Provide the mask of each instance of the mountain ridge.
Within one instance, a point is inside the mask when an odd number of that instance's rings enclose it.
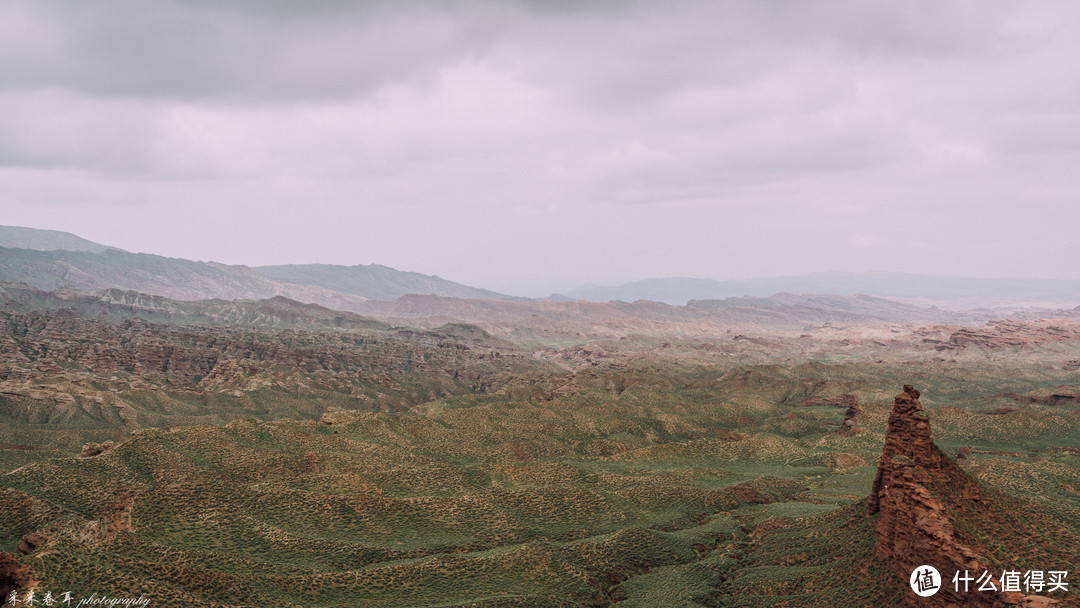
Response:
[[[1080,280],[950,277],[897,273],[856,273],[826,272],[795,276],[731,280],[674,277],[645,279],[617,286],[583,288],[541,299],[519,297],[461,284],[432,275],[398,270],[383,265],[287,264],[249,267],[132,252],[92,242],[67,232],[0,225],[0,281],[23,282],[48,291],[66,285],[90,291],[116,287],[178,299],[262,299],[280,295],[300,301],[309,301],[334,309],[360,312],[364,299],[391,300],[414,294],[454,298],[520,302],[552,301],[631,302],[643,300],[681,306],[696,301],[769,296],[784,293],[854,296],[864,294],[928,307],[937,306],[955,310],[1002,307],[1074,308],[1080,301]]]
[[[369,299],[390,300],[409,294],[428,294],[448,297],[503,300],[520,299],[508,295],[485,289],[467,286],[432,275],[400,270],[377,264],[351,266],[328,264],[288,264],[286,265],[256,266],[253,270],[278,281],[294,284],[317,286],[347,294],[361,296]]]
[[[23,283],[48,291],[68,286],[89,291],[117,288],[182,300],[222,299],[229,300],[270,298],[279,295],[295,300],[315,303],[339,310],[352,310],[365,299],[311,286],[293,285],[275,281],[244,266],[232,266],[214,262],[201,262],[142,253],[133,253],[112,249],[99,253],[67,251],[40,251],[0,247],[0,280],[15,283]]]
[[[117,248],[90,241],[69,232],[16,226],[0,226],[0,247],[28,249],[42,251],[58,250],[79,251],[98,253]]]
[[[374,264],[351,266],[312,264],[252,267],[132,252],[92,242],[66,232],[0,225],[0,281],[24,283],[47,291],[67,286],[90,291],[114,288],[162,296],[177,300],[238,299],[260,300],[280,295],[295,300],[314,303],[338,310],[356,311],[358,304],[369,298],[392,299],[414,293],[452,297],[508,300],[519,299],[508,295],[464,285],[434,276]]]

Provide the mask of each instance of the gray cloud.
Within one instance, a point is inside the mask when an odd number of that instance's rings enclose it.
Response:
[[[379,6],[362,3],[144,2],[130,0],[74,5],[63,2],[12,2],[7,9],[4,54],[17,59],[0,68],[0,81],[7,87],[61,87],[96,96],[214,99],[245,101],[281,98],[327,98],[368,93],[387,83],[429,74],[440,65],[482,47],[485,33],[471,20],[428,7],[391,9],[389,4]]]
[[[15,1],[0,5],[0,202],[7,223],[63,229],[129,249],[250,264],[291,262],[382,263],[491,286],[630,279],[654,275],[743,276],[844,269],[1075,276],[1076,270],[1054,262],[1077,244],[1065,227],[1078,223],[1080,120],[1079,9],[1070,3],[941,2],[493,2],[232,2],[208,1],[71,3]],[[909,251],[883,245],[899,224],[918,232]],[[1012,239],[1013,230],[1039,238]]]

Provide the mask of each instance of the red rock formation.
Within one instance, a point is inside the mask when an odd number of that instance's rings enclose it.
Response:
[[[868,514],[877,516],[875,553],[891,564],[903,591],[904,605],[914,608],[961,606],[994,607],[1048,605],[1049,598],[988,591],[957,593],[952,582],[953,573],[967,571],[975,576],[992,569],[987,559],[957,539],[949,509],[935,493],[943,488],[966,499],[982,504],[993,503],[991,499],[933,443],[929,421],[919,401],[920,392],[905,384],[904,392],[895,397],[895,406],[890,416],[884,450],[868,505]],[[942,578],[941,591],[930,597],[918,597],[907,585],[913,569],[929,564],[938,570]]]
[[[81,455],[83,458],[96,456],[103,453],[108,450],[113,448],[117,444],[113,441],[108,441],[101,443],[88,443],[83,445],[81,451]]]
[[[48,539],[40,534],[34,533],[30,533],[23,537],[18,544],[17,549],[22,555],[28,555],[36,550],[46,543]]]
[[[17,560],[15,556],[0,550],[0,601],[4,601],[9,593],[14,592],[33,587],[33,583],[31,579],[27,568]]]
[[[845,436],[855,436],[863,431],[855,425],[862,412],[862,410],[857,401],[849,406],[845,412],[845,417],[840,428],[838,429],[838,433]]]
[[[990,349],[997,349],[1009,347],[1023,347],[1038,344],[1080,340],[1080,324],[1073,320],[1057,319],[1037,319],[1029,321],[1003,320],[989,322],[982,328],[962,328],[953,333],[947,342],[938,344],[935,348],[939,350],[961,349],[969,347],[978,347]]]

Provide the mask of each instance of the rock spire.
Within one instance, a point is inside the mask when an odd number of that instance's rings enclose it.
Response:
[[[994,501],[977,482],[953,463],[932,441],[930,422],[919,400],[920,392],[911,385],[905,385],[902,393],[895,397],[882,456],[868,503],[868,514],[877,516],[875,554],[890,564],[903,588],[903,606],[924,608],[931,607],[970,606],[993,608],[1012,606],[1049,606],[1056,602],[1047,597],[1027,596],[1022,594],[984,591],[956,592],[952,578],[956,572],[966,572],[977,575],[992,569],[988,560],[958,539],[953,522],[955,507],[965,502],[991,506]],[[919,597],[907,586],[912,571],[924,565],[934,566],[941,575],[941,589],[932,597]]]

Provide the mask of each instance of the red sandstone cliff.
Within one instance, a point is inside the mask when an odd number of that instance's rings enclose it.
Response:
[[[1029,596],[1014,592],[976,591],[974,582],[969,592],[956,591],[952,580],[954,573],[966,571],[977,577],[986,570],[994,574],[996,585],[1002,570],[996,564],[1009,563],[1009,555],[997,555],[992,559],[957,533],[953,518],[970,516],[971,521],[995,521],[996,512],[1006,514],[1016,506],[999,504],[999,498],[986,490],[945,455],[932,441],[930,422],[919,401],[920,393],[910,385],[904,385],[904,392],[895,397],[895,406],[890,416],[884,450],[868,505],[868,514],[877,516],[875,553],[893,566],[899,584],[903,586],[904,605],[914,608],[964,606],[991,607],[1020,606],[1035,607],[1055,605],[1056,600],[1043,596]],[[930,597],[918,597],[908,586],[909,576],[914,569],[923,565],[934,566],[942,575],[941,591]],[[1052,549],[1047,554],[1048,566],[1055,566],[1059,558]],[[1000,521],[1002,529],[1008,529],[1011,521]]]

